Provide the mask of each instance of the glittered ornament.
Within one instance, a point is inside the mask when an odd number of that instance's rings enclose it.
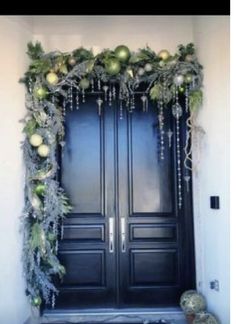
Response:
[[[36,307],[39,307],[41,305],[42,301],[41,297],[39,296],[35,296],[37,297],[33,297],[32,301],[31,299],[31,304]]]
[[[40,157],[47,157],[49,154],[50,150],[49,146],[45,144],[41,144],[38,148],[38,149],[37,151]]]
[[[89,80],[85,78],[84,78],[80,80],[79,85],[81,89],[85,89],[84,90],[89,88],[90,84]]]
[[[76,63],[76,59],[72,56],[68,59],[68,63],[70,66],[74,66]]]
[[[128,47],[124,45],[121,45],[117,46],[114,52],[115,52],[115,55],[117,59],[121,62],[127,62],[130,57],[130,51]]]
[[[105,65],[105,69],[107,73],[111,75],[115,75],[119,73],[121,68],[119,60],[116,59],[116,58],[112,58],[108,60],[107,61]]]
[[[201,312],[197,313],[194,320],[193,319],[193,324],[220,324],[220,323],[214,315],[210,313],[206,312]]]
[[[193,79],[193,78],[192,74],[189,73],[185,75],[184,81],[187,83],[191,83]]]
[[[204,311],[206,308],[206,303],[205,299],[203,295],[194,290],[190,290],[185,292],[181,295],[180,301],[180,305],[185,314],[196,314],[196,313]]]
[[[43,195],[44,195],[46,187],[46,185],[41,183],[40,183],[36,185],[35,189],[35,193],[40,196]]]
[[[182,84],[184,81],[184,76],[180,74],[174,76],[174,80],[173,80],[176,86],[178,86],[182,85]]]
[[[161,50],[158,54],[158,58],[160,58],[160,59],[165,61],[166,60],[169,58],[170,54],[167,50]]]
[[[29,141],[32,146],[37,147],[41,145],[43,141],[43,139],[41,135],[37,134],[32,134],[29,140]]]
[[[52,72],[51,72],[47,74],[46,78],[47,82],[51,85],[56,85],[58,83],[59,79],[56,73]]]
[[[143,76],[145,73],[145,72],[144,68],[140,67],[137,72],[139,76]]]
[[[47,96],[47,91],[44,87],[38,86],[40,87],[35,87],[34,92],[34,96],[38,99],[42,100],[43,99]]]
[[[144,67],[144,70],[147,72],[151,72],[152,70],[152,65],[150,63],[146,63]]]

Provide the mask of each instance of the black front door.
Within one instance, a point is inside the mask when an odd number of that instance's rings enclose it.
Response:
[[[62,153],[61,180],[73,206],[73,211],[64,222],[64,235],[59,248],[59,258],[66,268],[66,274],[63,281],[59,286],[60,293],[56,303],[58,309],[141,307],[173,306],[178,304],[180,295],[185,289],[194,288],[194,268],[191,193],[183,184],[182,193],[183,200],[182,209],[177,208],[177,180],[176,142],[173,137],[171,148],[165,145],[165,160],[160,160],[158,150],[159,130],[157,126],[157,114],[155,105],[150,105],[147,113],[142,112],[140,98],[137,98],[136,109],[131,113],[125,113],[123,119],[119,119],[119,108],[104,106],[100,117],[97,112],[96,98],[92,94],[78,110],[68,111],[65,122],[66,130],[66,144]],[[169,110],[165,110],[164,132],[170,129],[175,133],[175,121]],[[184,131],[181,135],[181,141],[184,141]]]

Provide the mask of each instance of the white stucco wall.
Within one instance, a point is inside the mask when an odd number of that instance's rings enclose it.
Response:
[[[22,238],[19,232],[20,224],[19,218],[22,210],[24,198],[24,172],[20,142],[22,139],[22,125],[18,122],[25,115],[25,107],[24,102],[25,96],[24,91],[24,87],[17,82],[27,68],[26,47],[27,42],[31,39],[32,35],[27,24],[19,19],[9,19],[5,17],[0,17],[0,41],[1,47],[0,72],[0,96],[1,100],[0,105],[1,116],[0,121],[0,145],[1,149],[0,160],[0,182],[1,186],[0,193],[0,260],[1,264],[0,277],[0,323],[7,324],[23,324],[26,319],[29,315],[29,306],[24,292],[25,288],[24,281],[22,274],[21,256],[22,252]]]
[[[206,133],[202,146],[201,159],[198,169],[198,177],[194,180],[195,188],[194,203],[196,227],[196,241],[197,251],[199,288],[206,296],[209,310],[217,314],[222,324],[230,324],[229,309],[230,305],[229,296],[229,257],[230,253],[229,246],[229,229],[230,225],[229,212],[229,163],[230,159],[229,152],[229,121],[230,115],[229,108],[229,55],[230,51],[229,44],[229,17],[220,16],[216,17],[212,16],[194,17],[193,22],[193,34],[199,60],[204,67],[204,103],[198,118],[199,123],[204,129]],[[220,210],[210,209],[210,196],[220,196]],[[219,291],[211,290],[209,286],[209,282],[215,279],[219,280]]]

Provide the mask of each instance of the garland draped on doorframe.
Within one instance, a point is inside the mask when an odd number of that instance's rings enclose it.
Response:
[[[25,83],[27,89],[26,100],[27,114],[24,120],[24,131],[26,135],[23,145],[24,158],[26,166],[25,204],[23,215],[24,244],[23,251],[24,273],[26,277],[27,291],[33,306],[40,306],[43,300],[55,307],[55,296],[58,292],[53,279],[57,277],[62,278],[66,270],[60,263],[57,256],[58,246],[58,239],[63,237],[61,224],[66,214],[70,212],[72,208],[64,191],[57,179],[58,165],[56,155],[58,144],[64,146],[64,119],[67,109],[79,109],[80,104],[85,103],[87,91],[97,94],[96,102],[98,110],[98,116],[102,114],[104,101],[108,101],[110,107],[115,99],[119,100],[120,119],[122,119],[124,109],[131,113],[135,108],[135,100],[141,100],[143,112],[148,111],[148,103],[150,99],[157,103],[157,117],[160,134],[160,161],[165,159],[165,141],[171,147],[172,130],[164,131],[164,109],[171,107],[176,123],[176,144],[178,199],[178,208],[182,209],[182,177],[185,181],[188,189],[189,175],[182,176],[181,164],[180,129],[180,119],[184,111],[179,102],[179,96],[185,96],[185,108],[188,113],[186,141],[184,149],[185,158],[183,163],[187,171],[192,169],[191,148],[191,134],[193,127],[195,113],[202,102],[202,67],[198,62],[193,44],[180,45],[177,52],[172,56],[167,50],[162,50],[157,54],[148,47],[132,53],[125,45],[120,45],[114,50],[107,49],[95,56],[91,50],[79,48],[70,53],[52,52],[45,54],[40,43],[28,44],[28,54],[31,60],[28,70],[20,81]],[[138,98],[135,91],[141,86],[145,86]]]

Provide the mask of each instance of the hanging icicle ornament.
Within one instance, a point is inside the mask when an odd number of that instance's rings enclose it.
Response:
[[[75,101],[76,106],[76,110],[80,109],[79,108],[79,92],[77,88],[76,91],[76,98],[75,96],[76,102]]]
[[[98,105],[98,115],[101,116],[102,108],[103,100],[99,97],[96,101]]]
[[[178,208],[181,209],[182,207],[182,182],[181,157],[181,153],[180,148],[181,150],[180,143],[180,122],[179,120],[182,115],[182,109],[179,103],[178,94],[178,87],[176,87],[175,90],[175,102],[172,108],[172,112],[174,117],[175,117],[176,125],[175,124],[176,130],[176,150],[177,170],[177,179],[178,203]]]
[[[189,194],[190,188],[190,184],[189,184],[191,177],[189,175],[185,175],[184,178],[184,179],[186,183],[186,189]]]
[[[164,117],[163,106],[163,102],[162,97],[158,104],[158,108],[159,112],[158,117],[159,126],[160,140],[160,159],[163,160],[164,160],[164,148],[165,150],[164,143]]]
[[[144,93],[141,97],[142,104],[142,108],[143,112],[148,112],[148,98]]]
[[[172,139],[173,133],[170,128],[167,133],[169,148],[173,147],[172,146]]]
[[[106,85],[103,86],[104,94],[104,100],[107,101],[107,95],[109,87]]]

